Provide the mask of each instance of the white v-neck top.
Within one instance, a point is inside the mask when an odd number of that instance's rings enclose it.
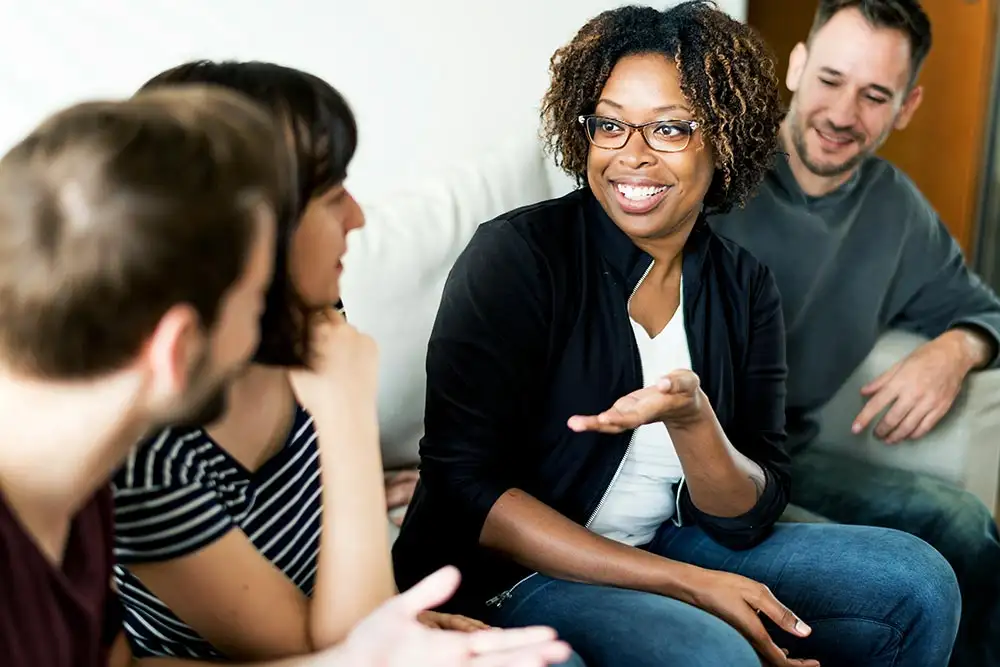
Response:
[[[658,528],[675,515],[676,503],[672,487],[683,475],[681,465],[665,425],[660,422],[639,427],[634,433],[628,452],[590,525],[590,530],[610,539],[634,546],[644,545],[652,540]],[[655,384],[661,377],[676,369],[692,369],[684,320],[682,283],[680,304],[663,330],[651,338],[643,327],[630,318],[641,361],[643,386]]]

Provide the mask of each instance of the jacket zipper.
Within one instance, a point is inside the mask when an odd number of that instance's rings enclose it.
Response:
[[[683,519],[681,513],[681,505],[680,503],[681,493],[685,483],[685,478],[682,474],[678,484],[675,499],[675,513],[672,522],[678,527],[683,527]]]
[[[605,503],[610,491],[618,478],[632,448],[635,436],[635,430],[633,430],[626,450],[610,482],[605,489],[598,504],[583,527],[589,528],[598,513]],[[505,602],[511,598],[517,587],[538,574],[538,572],[534,572],[520,580],[508,589],[489,599],[485,604],[499,609]],[[651,262],[632,291],[626,304],[626,312],[628,312],[632,298],[652,268],[655,262]],[[640,367],[640,387],[642,382]]]

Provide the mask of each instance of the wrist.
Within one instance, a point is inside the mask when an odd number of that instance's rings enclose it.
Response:
[[[664,560],[664,574],[662,583],[658,586],[656,592],[661,595],[698,607],[699,592],[704,588],[703,579],[707,571],[700,567],[677,561]]]
[[[696,431],[713,425],[715,416],[707,398],[702,389],[698,387],[696,396],[691,409],[681,414],[676,414],[662,420],[670,432],[683,431]]]
[[[992,342],[986,339],[986,337],[975,329],[960,326],[943,333],[941,338],[946,338],[953,345],[956,357],[961,368],[966,373],[984,367],[991,362],[994,353]]]
[[[377,406],[372,402],[342,401],[331,400],[322,407],[310,412],[318,431],[333,429],[343,429],[348,426],[372,427],[377,428],[378,424]]]

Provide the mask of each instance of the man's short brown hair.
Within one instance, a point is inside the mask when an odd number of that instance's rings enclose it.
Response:
[[[265,111],[236,93],[206,87],[186,86],[144,93],[126,101],[101,101],[78,104],[48,119],[0,159],[0,361],[11,370],[39,377],[76,380],[115,371],[134,359],[165,313],[178,303],[193,306],[206,330],[214,325],[222,298],[244,271],[259,226],[260,205],[285,211],[289,194],[289,158],[272,120]]]
[[[856,9],[872,27],[898,30],[907,36],[911,47],[910,86],[914,84],[921,68],[932,46],[932,32],[930,20],[918,0],[819,0],[809,35],[810,39],[838,13],[843,10]],[[845,44],[843,48],[848,49],[853,46]]]

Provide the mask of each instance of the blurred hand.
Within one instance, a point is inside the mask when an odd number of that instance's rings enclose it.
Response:
[[[490,629],[490,626],[477,620],[460,615],[449,614],[433,611],[424,611],[419,614],[417,618],[419,622],[429,628],[443,630],[451,630],[461,632],[471,632]]]
[[[569,646],[556,640],[554,630],[542,627],[507,630],[452,631],[428,628],[417,619],[421,614],[443,603],[454,593],[459,581],[458,571],[452,567],[447,567],[428,577],[408,591],[392,598],[359,623],[352,631],[338,651],[331,653],[329,661],[319,661],[318,667],[540,667],[564,661],[570,656]]]

